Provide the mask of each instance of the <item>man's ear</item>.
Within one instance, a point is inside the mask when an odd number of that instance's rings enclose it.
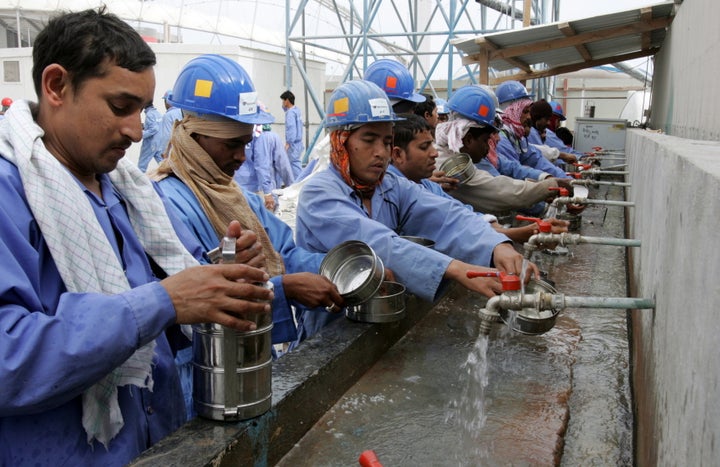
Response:
[[[391,157],[392,161],[400,161],[404,160],[405,156],[405,151],[401,148],[397,146],[393,146],[391,152]]]
[[[52,106],[60,106],[67,97],[71,84],[68,72],[65,68],[58,64],[50,64],[43,71],[41,79],[41,91],[43,99]]]

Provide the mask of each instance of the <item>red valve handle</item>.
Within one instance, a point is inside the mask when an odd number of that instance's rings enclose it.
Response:
[[[573,163],[574,166],[582,170],[587,170],[591,168],[592,166],[592,164],[583,164],[579,163],[575,162],[577,163]]]
[[[566,172],[566,175],[572,178],[576,179],[580,179],[582,178],[582,174],[579,172]]]
[[[597,146],[591,148],[595,151],[600,151],[604,148]]]
[[[570,194],[568,189],[563,187],[551,187],[547,189],[551,191],[558,191],[559,196],[566,197]]]
[[[498,271],[469,271],[466,273],[468,278],[485,277],[499,277],[500,279],[503,291],[512,291],[521,290],[520,278],[515,274]]]
[[[501,273],[498,271],[468,271],[467,273],[467,277],[469,278],[486,277],[499,277]]]
[[[523,215],[517,215],[516,218],[518,220],[529,221],[537,223],[540,232],[547,233],[552,232],[552,224],[549,222],[539,218],[522,216]]]
[[[367,450],[362,452],[358,460],[361,467],[383,467],[373,450]]]

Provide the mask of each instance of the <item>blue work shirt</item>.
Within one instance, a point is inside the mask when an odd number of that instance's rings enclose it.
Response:
[[[234,175],[235,181],[242,187],[252,192],[258,193],[269,194],[275,189],[291,185],[295,179],[288,155],[278,134],[268,130],[259,134],[246,146],[245,153],[246,159]]]
[[[100,176],[102,199],[85,189],[95,214],[126,271],[131,290],[113,295],[98,293],[68,293],[60,276],[41,231],[28,205],[18,171],[12,163],[0,157],[0,253],[4,259],[0,264],[0,388],[0,465],[125,465],[147,448],[179,427],[185,419],[182,394],[171,348],[164,331],[175,323],[176,315],[169,296],[153,274],[147,257],[132,228],[123,203],[106,174]],[[96,441],[89,445],[82,424],[82,393],[124,362],[133,352],[152,340],[156,342],[153,369],[154,391],[130,385],[118,388],[118,398],[125,425],[106,448]],[[194,248],[182,225],[171,218],[183,242],[198,259],[199,245]]]
[[[461,201],[454,198],[444,191],[440,185],[427,178],[425,178],[420,181],[419,185],[431,193],[442,197],[457,203],[470,211],[482,216],[484,214],[475,210],[471,205],[462,203]],[[394,165],[390,164],[387,170],[399,177],[407,179],[407,177],[398,169]]]
[[[527,140],[532,144],[545,145],[558,149],[563,152],[575,155],[578,159],[585,156],[583,153],[577,151],[571,147],[566,145],[556,134],[556,133],[548,128],[545,131],[545,140],[543,141],[538,130],[533,127]]]
[[[497,146],[497,154],[501,154],[507,158],[512,159],[525,166],[536,169],[538,171],[547,173],[554,177],[563,178],[567,177],[566,173],[546,159],[538,149],[528,143],[527,138],[518,139],[516,135],[509,129],[505,128],[500,132],[501,138]],[[538,180],[541,178],[533,177],[529,177]],[[503,175],[508,175],[500,170]]]
[[[183,118],[182,110],[177,107],[171,107],[162,117],[161,125],[157,141],[157,144],[162,158],[162,153],[165,153],[171,138],[175,122]]]
[[[302,140],[303,134],[303,123],[300,110],[296,105],[289,109],[285,109],[285,140],[288,145],[288,154],[293,171],[294,178],[297,178],[302,170],[302,158],[304,147]]]
[[[407,179],[388,171],[372,197],[372,216],[364,207],[359,193],[345,183],[336,169],[332,166],[308,179],[299,196],[296,229],[296,238],[299,245],[312,251],[325,252],[346,240],[359,240],[368,244],[382,260],[385,267],[393,271],[398,281],[405,285],[408,291],[427,301],[436,300],[446,270],[453,258],[481,266],[490,266],[494,247],[510,240],[495,230],[479,216],[455,202],[431,193]],[[399,237],[402,236],[419,236],[435,241],[434,250]],[[327,315],[318,313],[311,316],[317,320],[329,320]]]
[[[502,175],[513,178],[517,180],[540,180],[544,177],[547,177],[544,172],[522,164],[516,160],[504,154],[500,148],[500,144],[498,144],[497,151],[497,155],[498,167],[493,166],[487,158],[483,158],[478,162],[474,164],[477,168],[485,171],[496,177]]]
[[[161,134],[161,125],[163,116],[154,106],[150,106],[145,109],[145,119],[143,126],[142,141],[138,163],[138,168],[145,173],[152,158],[158,163],[162,161],[162,152],[164,148],[160,145]]]
[[[272,156],[268,150],[267,141],[263,136],[264,132],[259,135],[254,136],[252,140],[245,148],[245,160],[240,167],[235,173],[233,179],[243,188],[254,193],[271,194],[276,187],[275,176],[273,172]]]
[[[277,133],[270,131],[263,131],[262,136],[263,144],[270,155],[271,155],[272,165],[276,188],[287,187],[294,183],[296,176],[293,169],[289,155],[284,146],[280,137]]]

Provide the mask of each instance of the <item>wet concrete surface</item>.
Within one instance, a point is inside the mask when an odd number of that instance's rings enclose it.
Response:
[[[477,311],[485,303],[483,298],[455,288],[344,394],[277,465],[284,466],[311,465],[315,466],[356,465],[359,453],[372,448],[385,466],[436,465],[632,465],[632,430],[626,314],[624,310],[591,309],[563,310],[552,330],[540,336],[519,335],[500,325],[488,338],[479,337]],[[533,258],[560,292],[570,296],[626,297],[625,248],[615,246],[575,244],[565,256],[539,253]],[[588,206],[583,213],[581,234],[591,236],[624,237],[623,207]],[[622,188],[604,187],[591,190],[591,197],[622,199]]]

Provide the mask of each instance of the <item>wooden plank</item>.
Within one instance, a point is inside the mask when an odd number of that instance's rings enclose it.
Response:
[[[576,35],[576,32],[569,23],[565,22],[558,24],[558,29],[567,37],[571,37]],[[588,61],[592,59],[591,54],[583,44],[577,44],[575,48],[584,60]]]
[[[640,9],[640,17],[641,21],[646,23],[652,21],[652,8],[648,7]],[[647,49],[651,47],[651,36],[652,32],[648,31],[643,33],[641,37],[641,49]]]
[[[490,79],[490,85],[496,85],[509,80],[517,80],[517,81],[541,78],[576,71],[582,69],[618,62],[644,57],[650,55],[654,55],[660,48],[652,48],[646,50],[594,60],[582,62],[570,65],[566,65],[544,70],[535,71],[531,73],[521,73]]]
[[[578,45],[605,40],[618,37],[646,32],[667,27],[672,22],[672,17],[662,18],[653,19],[648,22],[639,22],[633,24],[593,31],[563,38],[554,38],[522,45],[496,49],[490,52],[490,60],[506,59],[528,54],[567,47],[574,47]]]

